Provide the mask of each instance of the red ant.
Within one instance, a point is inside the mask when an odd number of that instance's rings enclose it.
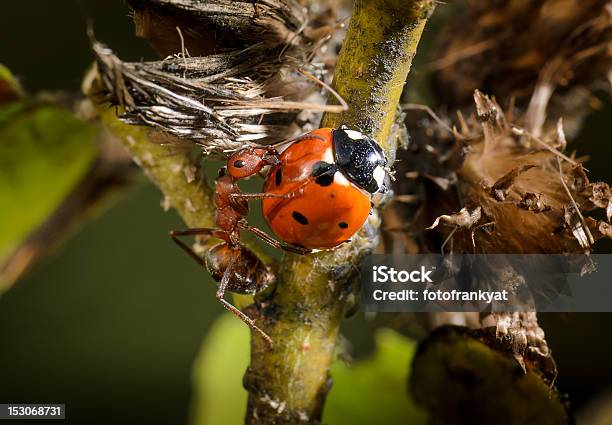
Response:
[[[272,345],[272,340],[265,332],[255,325],[254,320],[224,299],[225,291],[254,294],[264,289],[273,279],[269,269],[246,247],[240,241],[240,230],[246,230],[251,232],[275,248],[298,254],[308,254],[309,250],[280,243],[261,230],[249,225],[245,218],[248,211],[248,201],[270,197],[283,198],[290,198],[298,195],[300,191],[284,195],[264,193],[243,194],[237,184],[238,180],[250,177],[258,173],[266,166],[279,165],[278,153],[273,146],[267,147],[251,147],[240,150],[229,158],[226,166],[221,168],[216,182],[214,200],[216,210],[215,221],[217,228],[193,228],[181,231],[172,231],[170,234],[173,240],[199,264],[209,270],[216,281],[220,282],[216,294],[217,300],[228,310],[239,318],[251,328],[259,333]],[[209,250],[206,262],[178,237],[189,235],[207,235],[219,238],[223,241]]]

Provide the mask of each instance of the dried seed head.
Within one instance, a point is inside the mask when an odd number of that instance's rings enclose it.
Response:
[[[320,16],[311,16],[297,2],[274,0],[267,2],[214,2],[185,3],[162,0],[143,2],[131,0],[139,34],[149,37],[158,51],[172,54],[162,61],[131,63],[123,62],[107,47],[97,41],[93,42],[102,89],[99,98],[121,107],[121,117],[126,123],[150,126],[173,137],[190,140],[201,146],[206,154],[213,153],[222,156],[243,147],[245,143],[263,143],[282,140],[299,130],[306,123],[296,121],[299,112],[305,110],[326,111],[322,97],[309,98],[321,88],[297,71],[305,69],[319,78],[323,78],[323,69],[316,61],[316,55],[335,27]],[[176,35],[173,43],[164,42],[162,37],[172,25]],[[202,54],[206,56],[190,56],[187,52]],[[210,34],[215,34],[214,42],[211,46]]]

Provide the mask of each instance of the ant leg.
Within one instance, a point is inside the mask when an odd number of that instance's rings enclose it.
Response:
[[[194,250],[178,238],[179,236],[202,235],[208,234],[209,235],[213,235],[219,230],[212,228],[193,228],[189,229],[180,231],[174,230],[169,233],[174,242],[193,259],[201,266],[205,268],[205,264],[203,259],[193,251]]]
[[[265,146],[274,148],[286,145],[287,144],[297,142],[302,140],[311,139],[316,139],[320,140],[324,142],[325,140],[326,139],[321,136],[308,133],[306,134],[305,134],[288,139],[282,140],[278,142],[270,144]]]
[[[302,255],[308,254],[313,251],[306,248],[283,244],[269,236],[268,234],[261,230],[255,227],[253,227],[244,222],[239,224],[240,228],[247,231],[251,232],[267,243],[275,248],[283,250],[289,252]]]
[[[269,198],[287,199],[291,199],[301,195],[303,193],[304,187],[312,180],[309,177],[308,179],[290,192],[285,194],[271,193],[231,193],[229,196],[232,202],[238,202],[238,200],[257,200]]]
[[[235,251],[224,273],[216,293],[216,298],[225,308],[244,322],[248,326],[252,329],[260,333],[263,338],[272,346],[272,339],[262,330],[257,326],[255,324],[254,320],[249,317],[230,303],[224,299],[224,295],[231,276],[234,270],[236,263],[240,258],[239,251]]]
[[[232,193],[229,195],[230,203],[234,209],[239,210],[245,207],[240,205],[240,201],[248,201],[264,199],[268,198],[285,199],[291,199],[296,197],[303,192],[301,187],[291,192],[286,194],[264,193]]]
[[[295,197],[300,193],[298,191],[294,191],[287,194],[265,193],[233,193],[229,195],[231,199],[235,200],[239,199],[250,200],[257,200],[267,198],[276,198],[287,199]]]

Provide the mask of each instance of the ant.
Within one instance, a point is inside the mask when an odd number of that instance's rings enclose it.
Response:
[[[307,254],[310,250],[280,243],[261,230],[248,224],[246,217],[249,207],[247,201],[268,198],[291,198],[301,194],[301,188],[289,194],[253,193],[242,193],[236,181],[256,175],[266,166],[274,166],[279,164],[279,154],[273,145],[261,147],[247,147],[233,154],[219,171],[215,186],[214,202],[216,210],[215,219],[216,228],[193,228],[180,231],[172,231],[169,236],[199,264],[208,269],[219,284],[216,294],[217,300],[229,311],[239,318],[252,329],[260,333],[271,346],[273,340],[262,330],[256,326],[254,320],[223,298],[226,291],[253,294],[260,292],[273,280],[273,276],[265,264],[250,250],[240,242],[240,230],[251,232],[268,244],[278,249],[299,254]],[[178,237],[191,235],[208,235],[221,239],[221,242],[210,250],[205,261]]]

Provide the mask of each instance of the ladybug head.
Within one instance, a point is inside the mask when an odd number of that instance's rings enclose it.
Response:
[[[382,149],[376,141],[356,130],[352,130],[345,126],[342,126],[338,129],[333,130],[333,144],[334,158],[339,170],[346,176],[348,180],[370,193],[386,192],[388,189],[388,180],[386,168],[387,164],[387,160]]]

